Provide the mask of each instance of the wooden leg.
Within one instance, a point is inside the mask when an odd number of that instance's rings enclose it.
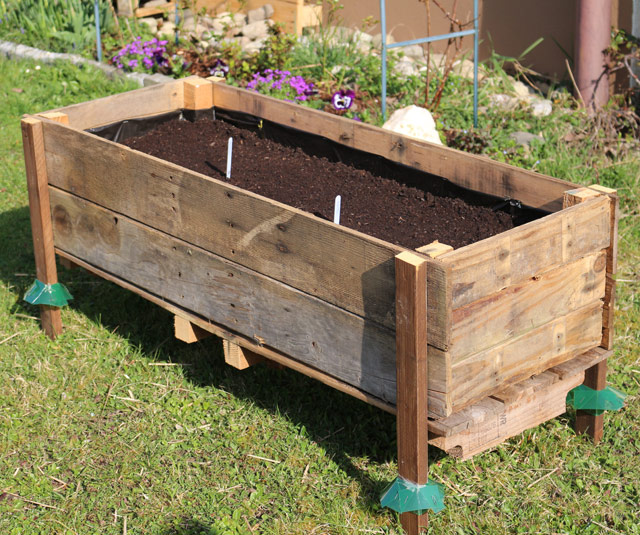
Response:
[[[398,471],[402,478],[418,484],[426,484],[428,479],[427,360],[427,290],[426,259],[411,252],[407,251],[396,256],[396,325],[397,409]],[[403,513],[400,518],[404,530],[410,535],[417,535],[428,526],[428,517],[426,513],[418,516],[413,513]]]
[[[579,434],[588,433],[596,445],[602,439],[603,433],[603,414],[597,415],[593,415],[586,411],[576,410],[575,432]],[[584,384],[589,387],[595,390],[601,390],[606,387],[607,361],[605,360],[586,370]]]
[[[30,212],[36,269],[36,278],[45,284],[54,284],[58,282],[55,256],[47,174],[45,160],[42,121],[31,117],[22,119],[22,132]],[[42,328],[49,337],[53,339],[62,332],[62,325],[60,309],[56,307],[41,305],[40,309]]]

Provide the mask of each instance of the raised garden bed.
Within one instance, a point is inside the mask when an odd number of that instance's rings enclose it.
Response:
[[[176,334],[189,342],[210,331],[226,339],[226,359],[241,368],[262,356],[288,366],[398,415],[400,475],[418,483],[426,482],[427,425],[431,425],[433,443],[450,451],[460,444],[444,439],[466,431],[476,437],[464,446],[469,454],[556,414],[566,390],[582,381],[584,367],[601,370],[610,349],[618,203],[614,192],[587,188],[395,134],[370,126],[202,79],[189,79],[73,106],[24,119],[23,128],[39,281],[57,283],[54,253],[142,295],[176,314]],[[455,250],[438,242],[414,249],[385,241],[199,173],[85,132],[106,125],[183,110],[213,109],[245,113],[381,159],[448,180],[452,185],[502,199],[515,199],[532,209],[548,211],[548,215]],[[471,407],[491,399],[504,404],[493,412],[499,421],[480,445],[476,427],[492,419],[475,417]],[[57,309],[43,308],[43,325],[52,336],[61,328]],[[566,372],[546,372],[578,358],[582,364]],[[520,423],[500,429],[503,414],[509,412]],[[535,409],[553,401],[553,411]],[[406,520],[408,529],[414,530],[414,519]],[[533,386],[522,382],[536,375]]]

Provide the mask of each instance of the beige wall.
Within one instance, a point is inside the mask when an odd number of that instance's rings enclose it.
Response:
[[[480,53],[481,59],[487,58],[493,48],[500,55],[517,57],[530,45],[540,37],[544,38],[543,42],[524,59],[523,63],[543,74],[560,79],[566,74],[565,58],[573,56],[575,30],[575,16],[576,0],[480,0],[481,49]],[[387,0],[387,28],[397,41],[417,38],[426,36],[427,30],[425,3],[414,0]],[[365,17],[370,16],[379,21],[379,0],[342,0],[344,8],[338,12],[348,26],[359,26]],[[613,25],[630,30],[631,20],[632,0],[613,0]],[[432,3],[432,35],[449,32],[448,23]],[[473,13],[473,0],[458,0],[458,19],[471,20]],[[451,8],[454,0],[441,0],[442,6]],[[472,48],[472,39],[466,38],[465,47]],[[370,33],[380,32],[378,24]]]

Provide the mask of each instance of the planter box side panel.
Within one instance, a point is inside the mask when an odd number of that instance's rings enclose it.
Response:
[[[69,123],[75,128],[82,130],[106,125],[133,118],[157,115],[181,109],[184,104],[184,82],[180,80],[164,84],[160,84],[81,103],[54,110],[68,115]]]
[[[395,356],[394,317],[387,314],[395,296],[393,262],[396,249],[390,245],[355,233],[279,204],[81,132],[45,121],[47,166],[49,171],[56,246],[61,250],[193,312],[317,368],[385,401],[395,403]],[[447,393],[450,368],[447,352],[431,346],[429,383],[432,416],[447,416],[451,411]],[[429,275],[433,295],[444,295],[446,269],[437,262],[429,262]],[[446,333],[446,317],[434,332]],[[309,247],[309,236],[320,236],[316,246]],[[444,316],[436,307],[430,313],[438,317]],[[207,273],[217,273],[215,280],[208,279]],[[439,307],[446,313],[444,298]],[[89,238],[93,231],[100,240]]]
[[[214,106],[230,110],[245,112],[270,121],[325,137],[331,140],[356,149],[371,153],[449,180],[457,185],[499,197],[517,199],[529,206],[551,211],[562,210],[563,192],[576,186],[571,183],[463,152],[390,132],[380,128],[275,99],[254,92],[216,83],[213,96]]]
[[[516,382],[572,358],[576,355],[598,345],[602,327],[602,308],[606,284],[606,250],[610,241],[610,219],[608,198],[602,196],[481,242],[441,256],[442,261],[451,267],[452,301],[450,358],[452,363],[451,394],[454,411],[494,392],[496,388]]]

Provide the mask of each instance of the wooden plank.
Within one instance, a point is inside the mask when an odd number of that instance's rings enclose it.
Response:
[[[414,483],[422,485],[428,482],[428,409],[427,382],[423,379],[428,376],[427,351],[427,264],[425,259],[414,253],[407,251],[396,255],[396,332],[397,416],[398,468],[399,476]],[[418,515],[411,513],[404,513],[399,516],[404,529],[409,535],[417,534],[428,525],[428,514]]]
[[[213,94],[212,81],[198,76],[192,76],[183,80],[184,88],[184,108],[190,110],[195,110],[208,109],[213,107]]]
[[[66,113],[58,112],[46,112],[37,115],[40,117],[64,124],[69,124],[69,118]]]
[[[449,245],[441,243],[437,240],[436,240],[431,243],[427,245],[417,248],[416,251],[422,254],[424,254],[432,258],[436,258],[441,255],[451,251],[455,248]]]
[[[506,387],[491,395],[492,398],[508,406],[518,402],[524,398],[532,395],[536,392],[547,387],[552,384],[558,381],[559,377],[550,371],[546,371],[533,376],[520,382]]]
[[[576,375],[548,384],[544,387],[521,398],[512,404],[503,406],[503,410],[495,414],[490,414],[489,417],[458,432],[444,436],[436,437],[430,440],[429,444],[444,450],[456,457],[467,459],[481,452],[485,451],[526,430],[562,414],[566,411],[566,396],[568,391],[580,384],[585,374],[581,372]]]
[[[82,130],[110,124],[131,118],[157,115],[181,109],[184,101],[182,81],[179,80],[163,84],[159,84],[136,90],[68,106],[50,111],[66,114],[72,127]]]
[[[602,302],[598,300],[582,308],[534,329],[527,333],[453,364],[450,389],[453,413],[500,389],[566,361],[598,345],[601,334],[601,324]]]
[[[54,123],[46,123],[45,129],[48,170],[51,184],[217,254],[392,329],[395,325],[394,301],[395,293],[393,258],[402,248],[318,218],[307,213],[116,144]],[[450,317],[449,288],[446,283],[448,267],[435,260],[428,260],[428,291],[435,296],[429,307],[429,334],[433,346],[447,349]],[[314,245],[309,247],[310,236]]]
[[[488,419],[500,414],[504,411],[504,403],[490,397],[487,397],[468,407],[456,412],[445,418],[429,422],[429,430],[432,434],[443,437],[447,437],[461,432],[475,425],[479,425]]]
[[[173,3],[168,3],[161,6],[145,7],[138,7],[135,11],[135,16],[138,18],[147,17],[160,14],[164,14],[175,11],[175,3],[171,2]]]
[[[174,333],[176,338],[186,343],[194,343],[211,336],[211,333],[190,322],[189,320],[178,315],[174,315]]]
[[[95,275],[101,277],[141,296],[149,301],[173,314],[184,317],[194,324],[224,339],[229,340],[243,347],[248,348],[274,362],[303,374],[328,386],[387,412],[395,415],[395,406],[378,398],[360,390],[323,372],[267,347],[258,345],[256,341],[229,330],[224,326],[212,322],[187,310],[167,301],[162,298],[109,273],[71,254],[56,248],[56,253]]]
[[[584,353],[569,361],[560,364],[553,367],[549,370],[558,376],[561,380],[569,376],[575,375],[586,370],[608,358],[612,354],[612,350],[606,350],[600,347],[596,347]]]
[[[533,277],[525,282],[510,286],[501,291],[454,310],[452,316],[452,329],[450,351],[454,364],[473,354],[518,336],[602,298],[605,290],[605,274],[606,256],[603,250]]]
[[[30,214],[36,271],[36,278],[44,284],[54,284],[58,282],[49,196],[42,121],[33,117],[22,118],[21,124]],[[42,328],[49,337],[53,339],[62,332],[61,312],[59,308],[41,304],[40,311]]]
[[[222,325],[227,325],[240,333],[282,353],[295,356],[298,360],[390,403],[395,403],[395,388],[394,335],[392,331],[203,250],[195,246],[162,233],[120,215],[56,189],[50,188],[54,219],[54,233],[58,248],[136,286]],[[434,390],[434,410],[444,416],[447,409],[442,402],[446,376],[437,377],[437,372],[447,367],[440,363],[429,376],[429,387]]]
[[[223,349],[225,361],[226,363],[239,370],[244,370],[256,364],[264,362],[264,358],[248,349],[244,348],[239,345],[227,340],[223,340]]]
[[[222,108],[247,112],[271,121],[320,135],[342,144],[366,151],[447,179],[460,186],[498,196],[517,199],[530,206],[554,211],[562,209],[563,192],[576,185],[564,181],[470,154],[389,132],[377,127],[361,123],[345,118],[330,116],[325,113],[282,101],[253,92],[223,85],[214,88],[214,105]]]
[[[618,196],[616,190],[598,185],[592,185],[590,188],[600,193],[607,195],[610,201],[610,229],[611,237],[610,244],[607,250],[607,264],[606,268],[607,276],[607,280],[603,314],[603,335],[601,346],[607,349],[613,349],[615,296],[617,267],[618,243],[618,224],[620,216],[620,205]]]
[[[599,197],[505,232],[495,236],[442,255],[437,259],[451,266],[452,305],[454,309],[465,305],[508,287],[522,282],[550,269],[567,263],[608,247],[610,242],[610,226],[609,209],[606,199]]]

